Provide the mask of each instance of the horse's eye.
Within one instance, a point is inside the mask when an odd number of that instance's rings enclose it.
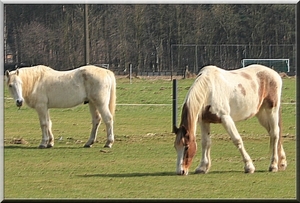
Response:
[[[186,145],[184,146],[186,151],[187,149],[188,151],[189,146],[190,145]]]

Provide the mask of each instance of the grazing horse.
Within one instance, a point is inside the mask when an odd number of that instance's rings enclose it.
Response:
[[[282,83],[281,78],[277,72],[267,67],[260,65],[251,65],[237,70],[227,71],[214,66],[205,66],[199,73],[193,84],[190,88],[185,99],[182,109],[181,121],[178,129],[175,125],[174,130],[176,135],[174,145],[177,152],[177,168],[176,173],[179,175],[187,175],[190,166],[197,150],[196,135],[197,122],[199,123],[201,131],[202,157],[199,166],[196,168],[195,173],[207,173],[211,167],[210,148],[211,150],[210,123],[221,123],[228,133],[235,146],[240,150],[244,163],[244,169],[245,173],[253,173],[255,168],[251,159],[244,147],[242,139],[235,126],[235,122],[245,120],[255,116],[258,118],[260,124],[266,129],[270,136],[270,146],[272,151],[271,162],[269,167],[269,171],[275,172],[279,170],[285,170],[287,165],[285,153],[282,145],[281,130],[281,111],[280,106]]]
[[[88,103],[90,112],[92,117],[92,128],[90,136],[84,147],[91,147],[96,140],[97,132],[102,118],[106,126],[107,140],[105,147],[111,148],[114,141],[113,124],[113,118],[115,110],[116,100],[116,80],[113,72],[109,70],[95,66],[89,65],[66,71],[57,71],[47,66],[39,65],[38,66],[21,68],[10,72],[6,70],[5,77],[7,86],[18,107],[22,106],[24,101],[29,107],[34,108],[37,112],[39,117],[40,125],[42,132],[42,140],[38,148],[49,148],[54,146],[54,137],[52,131],[52,124],[49,113],[49,108],[71,108],[83,103]]]

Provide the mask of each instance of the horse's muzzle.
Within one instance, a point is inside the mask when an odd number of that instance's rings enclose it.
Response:
[[[23,104],[23,100],[18,99],[17,101],[16,99],[16,105],[17,107],[21,107]]]

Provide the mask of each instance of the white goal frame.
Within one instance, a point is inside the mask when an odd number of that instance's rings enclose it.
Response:
[[[93,64],[93,65],[104,68],[109,69],[109,64]]]
[[[289,59],[255,59],[249,58],[247,59],[242,59],[242,66],[245,67],[245,61],[248,61],[246,60],[251,61],[249,60],[254,61],[285,61],[287,64],[287,68],[288,68],[287,72],[290,72],[290,64]],[[264,65],[263,63],[262,65]]]

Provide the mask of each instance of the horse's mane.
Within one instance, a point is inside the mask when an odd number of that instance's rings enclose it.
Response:
[[[23,83],[23,87],[22,92],[23,90],[23,96],[25,97],[30,94],[33,90],[35,86],[43,77],[46,71],[53,70],[52,68],[42,65],[38,65],[38,66],[31,67],[27,67],[21,68],[17,71],[19,71],[19,76],[21,79]]]
[[[199,73],[195,81],[190,88],[185,100],[182,111],[181,125],[184,125],[187,129],[194,130],[194,134],[195,133],[196,127],[196,122],[198,121],[199,115],[204,107],[207,101],[207,94],[209,86],[209,81],[204,67]]]

